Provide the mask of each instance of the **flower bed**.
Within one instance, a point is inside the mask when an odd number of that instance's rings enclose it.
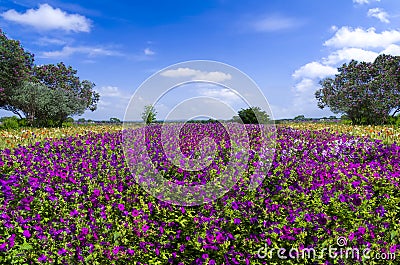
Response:
[[[278,128],[274,161],[263,183],[254,191],[247,190],[245,184],[250,174],[241,175],[239,182],[227,193],[216,201],[199,206],[182,207],[159,201],[145,192],[136,182],[125,163],[121,132],[88,133],[84,135],[67,137],[18,148],[1,150],[0,165],[0,264],[75,264],[84,262],[88,264],[282,264],[282,259],[275,255],[269,259],[259,257],[257,253],[261,247],[278,248],[321,248],[336,244],[339,237],[347,239],[347,246],[359,249],[371,248],[370,256],[380,253],[400,253],[400,190],[399,186],[400,170],[400,147],[394,144],[386,145],[379,141],[330,133],[326,131],[304,131],[287,128]],[[325,256],[313,259],[287,259],[285,264],[355,264],[354,260]],[[249,171],[261,162],[254,156],[249,164]],[[257,130],[250,130],[252,140],[257,139]],[[398,260],[383,262],[387,264],[398,264]]]

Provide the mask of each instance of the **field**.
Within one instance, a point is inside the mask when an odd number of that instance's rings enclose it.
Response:
[[[399,264],[400,246],[400,147],[398,143],[400,130],[393,127],[357,127],[344,125],[300,124],[277,126],[275,152],[271,166],[262,184],[254,191],[247,188],[247,181],[263,164],[263,154],[259,147],[259,132],[256,126],[247,126],[251,150],[245,173],[237,176],[238,182],[218,200],[197,206],[179,206],[160,201],[149,195],[137,184],[139,172],[132,174],[125,160],[122,126],[73,127],[62,129],[27,129],[19,131],[1,131],[0,184],[0,264],[219,264],[389,264]],[[162,155],[158,126],[135,129],[135,135],[146,134],[146,148],[151,151],[152,162],[173,181],[210,181],[224,166],[231,146],[222,131],[214,125],[195,125],[182,136],[181,149],[189,155],[199,141],[198,135],[212,135],[218,144],[218,159],[209,167],[204,175],[187,174],[167,163]],[[318,255],[303,256],[312,249]],[[360,255],[347,256],[349,250]]]

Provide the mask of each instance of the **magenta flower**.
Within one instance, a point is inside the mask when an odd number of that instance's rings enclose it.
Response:
[[[30,234],[29,230],[24,230],[23,232],[23,236],[27,238],[30,238],[31,236],[31,232]]]
[[[39,262],[46,262],[47,261],[47,257],[46,256],[42,254],[38,259]]]

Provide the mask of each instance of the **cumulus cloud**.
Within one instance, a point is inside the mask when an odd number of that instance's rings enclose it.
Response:
[[[333,75],[337,73],[337,69],[330,66],[324,65],[318,62],[312,62],[305,65],[304,65],[298,69],[293,73],[293,77],[297,79],[300,78],[323,78],[327,76]]]
[[[114,50],[101,47],[82,46],[74,47],[69,46],[65,46],[60,50],[44,52],[41,53],[41,56],[45,58],[61,58],[68,57],[74,54],[85,54],[92,57],[97,56],[118,56],[122,55],[118,52]]]
[[[338,30],[332,38],[324,42],[325,47],[326,46],[338,48],[352,47],[355,48],[385,48],[391,44],[395,43],[400,41],[400,31],[396,30],[392,30],[382,31],[381,33],[377,33],[375,28],[370,28],[366,30],[359,28],[354,29],[350,27],[344,26]]]
[[[54,8],[47,4],[41,4],[38,9],[29,9],[24,13],[20,13],[12,9],[2,13],[1,16],[6,20],[25,25],[31,26],[40,30],[62,30],[76,32],[89,32],[92,24],[90,20],[83,16],[78,14],[70,14],[58,8]]]
[[[298,26],[303,23],[302,22],[293,18],[281,16],[277,16],[276,15],[272,16],[269,16],[265,18],[258,20],[253,23],[253,27],[256,31],[265,32],[269,32],[283,30],[293,28]]]
[[[233,77],[229,74],[225,73],[216,71],[210,72],[203,71],[189,68],[178,68],[176,69],[167,70],[161,73],[162,76],[175,78],[180,77],[191,77],[193,81],[194,80],[201,80],[218,82],[222,82],[228,80],[229,80]]]
[[[371,8],[373,9],[369,9],[367,15],[370,17],[374,17],[380,20],[381,22],[386,23],[390,23],[389,18],[388,20],[389,16],[388,13],[383,10],[384,9],[378,8]]]
[[[381,54],[389,54],[395,56],[400,56],[400,46],[395,44],[390,44],[392,45],[389,45],[386,49],[381,52]]]
[[[323,58],[323,62],[326,64],[331,65],[335,65],[341,62],[353,60],[352,59],[359,61],[371,62],[375,60],[375,59],[379,54],[375,52],[358,48],[345,48],[332,52],[327,58]]]

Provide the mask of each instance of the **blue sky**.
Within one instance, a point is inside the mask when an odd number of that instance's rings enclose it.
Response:
[[[99,120],[107,120],[111,117],[123,118],[129,100],[135,91],[149,76],[170,65],[189,60],[210,60],[222,62],[236,67],[252,78],[260,88],[269,102],[275,118],[292,118],[298,115],[309,117],[320,117],[332,115],[331,111],[318,109],[314,96],[320,79],[335,74],[338,66],[353,59],[364,61],[372,61],[381,53],[400,55],[400,3],[396,0],[303,0],[235,1],[231,0],[155,1],[64,1],[52,0],[40,2],[25,0],[10,1],[2,0],[0,4],[0,27],[11,38],[20,40],[24,48],[35,54],[35,63],[40,64],[56,63],[62,61],[78,70],[79,77],[94,82],[101,99],[95,112],[87,112],[81,117]],[[160,110],[160,116],[172,106],[165,97],[164,109]],[[0,115],[12,115],[12,113],[1,111]],[[205,87],[201,93],[207,94]],[[220,97],[227,96],[222,91]]]

